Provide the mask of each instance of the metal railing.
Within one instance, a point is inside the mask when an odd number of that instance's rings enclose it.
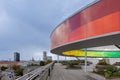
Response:
[[[53,68],[54,62],[51,63],[45,66],[39,68],[29,73],[28,73],[21,77],[15,80],[47,80],[48,76],[50,76],[50,74]]]

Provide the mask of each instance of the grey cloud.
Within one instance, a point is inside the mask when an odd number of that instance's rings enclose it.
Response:
[[[1,44],[0,48],[0,52],[2,55],[1,54],[0,59],[7,58],[9,57],[6,55],[10,55],[11,58],[13,58],[12,56],[14,51],[16,51],[21,52],[22,56],[22,59],[29,59],[28,55],[29,56],[36,56],[32,54],[34,54],[38,53],[40,49],[41,50],[45,50],[49,51],[50,49],[50,34],[52,31],[56,26],[57,25],[67,17],[72,14],[83,6],[94,0],[85,0],[87,1],[79,0],[70,0],[72,1],[66,0],[64,1],[58,0],[20,0],[0,0],[0,13],[1,11],[0,16],[1,17],[3,18],[0,18],[0,44]],[[37,49],[37,52],[36,51]]]

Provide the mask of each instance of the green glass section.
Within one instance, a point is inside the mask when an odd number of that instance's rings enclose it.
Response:
[[[87,50],[87,56],[90,57],[109,57],[113,58],[111,57],[115,58],[116,56],[116,58],[120,57],[120,51],[114,51],[100,50]],[[84,54],[84,50],[73,50],[64,52],[63,51],[63,55],[72,56],[78,56],[82,57],[86,54]]]

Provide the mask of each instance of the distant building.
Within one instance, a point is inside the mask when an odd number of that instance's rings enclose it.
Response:
[[[14,54],[14,61],[20,61],[20,53],[16,52]]]
[[[47,60],[51,60],[52,62],[52,56],[47,56]]]
[[[10,61],[0,61],[0,68],[2,66],[9,67],[11,65],[18,65],[19,63],[20,62]]]
[[[120,62],[120,58],[109,58],[110,64],[113,64],[117,62]]]
[[[0,61],[0,68],[1,66],[10,67],[8,66],[12,65],[10,66],[17,65],[24,67],[27,66],[31,64],[39,64],[39,61],[19,61],[21,62],[15,61]]]
[[[45,51],[43,51],[43,60],[46,61],[47,59],[47,52]]]
[[[32,56],[32,61],[35,61],[33,57]]]

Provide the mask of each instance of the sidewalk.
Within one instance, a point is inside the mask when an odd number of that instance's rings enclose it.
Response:
[[[86,76],[85,73],[82,69],[65,69],[65,66],[61,65],[63,64],[57,63],[54,65],[54,68],[51,75],[50,80],[96,80]]]

